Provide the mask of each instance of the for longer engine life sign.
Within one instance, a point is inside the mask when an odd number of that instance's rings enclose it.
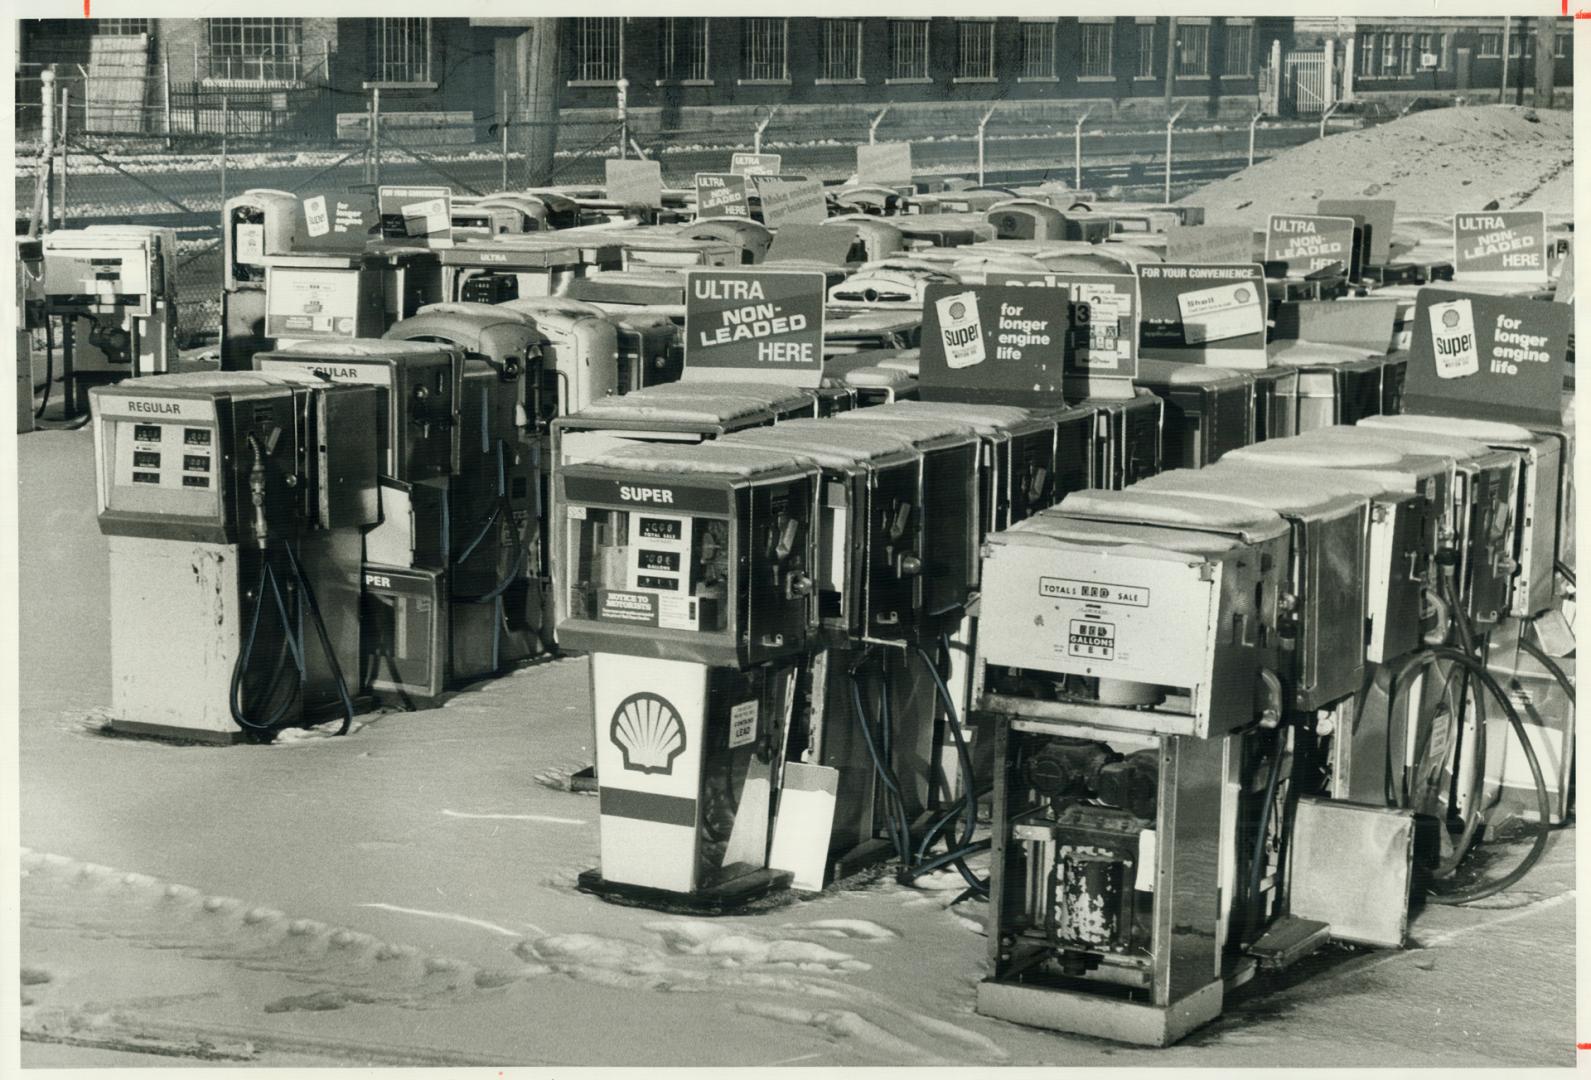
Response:
[[[699,173],[695,177],[697,218],[705,218],[721,216],[746,219],[750,216],[746,177],[742,175]]]
[[[682,380],[696,381],[757,380],[813,388],[822,384],[825,277],[821,272],[757,270],[749,271],[705,269],[688,271],[685,321],[686,365]]]
[[[1458,214],[1454,216],[1454,280],[1530,284],[1543,284],[1549,281],[1544,211],[1497,211]]]
[[[1206,265],[1201,264],[1145,264],[1138,268],[1141,311],[1139,357],[1244,369],[1261,369],[1268,365],[1266,338],[1268,300],[1261,266],[1254,264]]]
[[[1564,382],[1568,342],[1573,326],[1572,310],[1568,305],[1510,297],[1497,297],[1427,288],[1418,292],[1403,402],[1405,412],[1469,417],[1525,424],[1561,422],[1560,397]]]
[[[1087,397],[1132,396],[1131,381],[1137,374],[1138,334],[1138,281],[1130,274],[1048,274],[995,271],[989,274],[990,284],[1064,289],[1071,307],[1064,374],[1069,387],[1081,389]],[[1123,384],[1116,388],[1111,380]]]
[[[1346,272],[1352,268],[1355,220],[1351,217],[1333,217],[1316,215],[1276,214],[1269,217],[1266,241],[1265,262],[1284,264],[1286,277],[1302,277],[1336,265]]]
[[[1068,334],[1071,330],[1069,293],[1059,288],[993,285],[970,288],[962,284],[935,283],[925,293],[919,392],[924,400],[1006,404],[1026,407],[1062,405]]]

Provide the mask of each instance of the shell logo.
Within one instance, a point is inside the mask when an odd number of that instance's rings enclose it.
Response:
[[[966,311],[965,304],[958,300],[951,305],[949,309],[949,313],[952,319],[959,320],[965,317]]]
[[[686,749],[686,736],[683,722],[676,709],[665,699],[653,693],[641,692],[624,699],[615,711],[610,726],[610,740],[620,749],[625,769],[650,774],[670,775],[674,760]]]
[[[1442,320],[1445,327],[1450,328],[1456,327],[1460,321],[1460,317],[1457,311],[1452,309],[1448,309],[1442,313]]]
[[[1234,294],[1234,300],[1238,303],[1247,304],[1252,298],[1253,294],[1246,288],[1239,287]]]

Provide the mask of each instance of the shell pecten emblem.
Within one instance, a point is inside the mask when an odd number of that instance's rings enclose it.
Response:
[[[667,775],[671,773],[674,761],[687,748],[684,724],[676,709],[664,698],[651,692],[640,692],[625,698],[615,711],[610,724],[610,739],[620,749],[625,769],[650,774]]]

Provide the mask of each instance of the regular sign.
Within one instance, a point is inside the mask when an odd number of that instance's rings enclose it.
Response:
[[[1495,211],[1454,215],[1454,280],[1512,282],[1522,284],[1544,283],[1549,279],[1544,211]]]
[[[1021,406],[1057,406],[1064,403],[1063,390],[1071,307],[1067,293],[1057,288],[993,285],[970,287],[961,284],[935,283],[926,290],[918,391],[924,400],[994,403]]]
[[[823,364],[823,334],[826,279],[822,272],[804,271],[700,269],[687,272],[685,327],[686,348],[684,381],[757,380],[814,388],[821,384]]]
[[[989,271],[989,284],[1063,289],[1070,305],[1070,325],[1067,341],[1065,375],[1069,383],[1079,379],[1117,378],[1128,382],[1137,375],[1138,334],[1138,281],[1131,274],[1045,274]]]
[[[698,173],[696,177],[696,214],[699,219],[721,216],[741,218],[750,218],[746,178],[742,175]]]
[[[660,164],[652,160],[608,159],[605,163],[605,191],[608,199],[626,206],[639,206],[653,208],[662,208],[662,182]]]
[[[446,187],[409,187],[383,186],[378,189],[378,210],[380,215],[383,235],[388,239],[451,239],[451,190]]]
[[[1524,423],[1561,424],[1560,395],[1563,389],[1569,336],[1574,326],[1571,306],[1511,297],[1498,297],[1425,288],[1417,296],[1410,358],[1408,363],[1403,402],[1405,412],[1468,417]]]
[[[1351,217],[1291,214],[1274,214],[1269,217],[1264,258],[1267,263],[1282,263],[1287,277],[1301,277],[1338,265],[1345,272],[1352,269],[1355,220]]]
[[[731,158],[730,172],[741,176],[776,174],[780,172],[782,165],[782,154],[734,153]]]
[[[1257,370],[1267,366],[1266,321],[1268,302],[1262,268],[1258,265],[1165,264],[1145,264],[1138,268],[1141,311],[1139,357]]]
[[[911,144],[906,142],[863,144],[857,146],[857,174],[859,182],[887,185],[908,185],[913,184]]]
[[[820,224],[828,217],[827,204],[821,181],[793,176],[767,176],[753,175],[750,180],[759,199],[763,223],[774,230],[786,225]]]

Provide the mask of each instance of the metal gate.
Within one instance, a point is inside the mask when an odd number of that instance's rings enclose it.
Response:
[[[1324,50],[1291,52],[1283,60],[1283,77],[1281,87],[1281,106],[1284,114],[1297,116],[1318,115],[1325,110],[1330,101],[1330,71]]]

